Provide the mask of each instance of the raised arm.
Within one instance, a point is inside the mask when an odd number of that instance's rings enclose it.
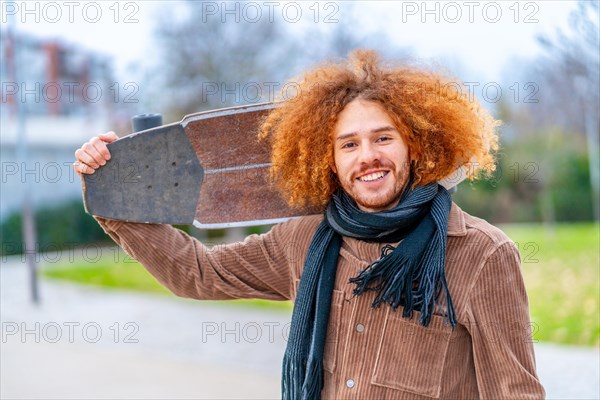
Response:
[[[261,235],[251,235],[243,242],[208,247],[184,232],[169,225],[132,223],[96,218],[104,230],[131,256],[140,262],[161,284],[180,297],[211,300],[242,298],[257,298],[273,300],[290,300],[292,277],[295,269],[289,259],[289,251],[284,238],[286,234],[286,224],[276,226],[268,233]]]

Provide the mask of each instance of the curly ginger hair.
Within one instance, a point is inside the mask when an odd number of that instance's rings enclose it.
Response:
[[[339,113],[353,100],[358,99],[376,102],[385,109],[408,146],[414,186],[425,185],[451,175],[458,167],[468,165],[465,171],[470,180],[489,173],[495,169],[493,152],[498,148],[497,128],[500,124],[474,99],[469,99],[462,84],[439,73],[407,65],[382,66],[375,51],[357,50],[350,54],[347,64],[328,63],[309,71],[295,84],[296,93],[270,112],[260,128],[259,138],[271,137],[272,155],[271,178],[291,206],[323,208],[340,185],[336,175],[330,167],[334,164],[333,134]]]

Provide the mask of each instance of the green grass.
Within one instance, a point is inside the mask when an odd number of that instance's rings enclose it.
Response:
[[[82,259],[70,264],[42,270],[43,275],[49,278],[72,281],[83,284],[115,289],[122,289],[146,292],[172,296],[175,296],[161,285],[137,262],[122,252],[116,253],[103,257],[91,263]],[[292,311],[292,302],[269,301],[256,299],[242,300],[220,301],[208,301],[213,304],[228,306],[236,306],[277,310]]]
[[[528,293],[535,340],[559,343],[592,346],[600,346],[600,228],[598,224],[560,224],[551,229],[539,224],[519,225],[500,226],[517,244],[521,253],[523,274]],[[44,276],[112,288],[135,290],[160,294],[169,294],[140,264],[121,253],[119,257],[105,257],[93,263],[82,260],[66,265],[44,270]],[[290,302],[276,302],[257,300],[236,300],[216,303],[230,306],[257,307],[281,310],[288,312],[293,308]]]
[[[523,274],[528,294],[532,321],[534,329],[534,339],[551,342],[591,346],[600,346],[600,228],[598,224],[560,224],[545,228],[542,224],[531,225],[509,225],[500,227],[517,243],[521,254]]]

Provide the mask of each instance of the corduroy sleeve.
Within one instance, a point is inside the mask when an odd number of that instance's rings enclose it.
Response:
[[[290,298],[292,287],[291,269],[288,261],[286,239],[289,235],[287,223],[277,225],[266,234],[249,236],[243,242],[207,247],[196,239],[169,225],[133,223],[96,218],[107,234],[132,257],[139,261],[161,284],[180,297],[209,300],[244,298],[257,298],[273,300],[286,300]]]
[[[470,295],[467,316],[469,320],[467,327],[472,337],[474,360],[480,399],[543,399],[546,393],[536,374],[535,360],[527,295],[525,289],[520,266],[520,257],[518,251],[512,242],[505,242],[492,252],[481,269]]]

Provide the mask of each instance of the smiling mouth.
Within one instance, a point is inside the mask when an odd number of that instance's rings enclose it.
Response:
[[[358,177],[356,179],[362,182],[371,182],[380,180],[384,178],[389,172],[390,171],[380,171],[376,172]]]

